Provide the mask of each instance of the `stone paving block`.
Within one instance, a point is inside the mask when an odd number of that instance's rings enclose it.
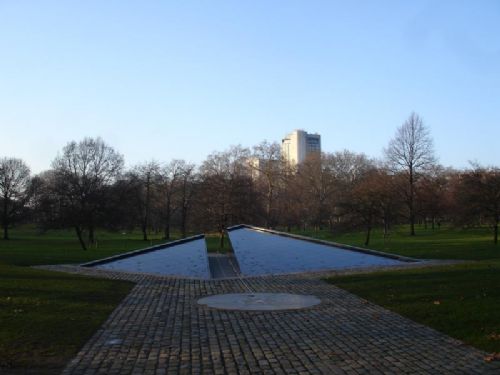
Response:
[[[235,279],[213,280],[194,280],[106,271],[70,266],[48,266],[44,268],[93,276],[133,281],[137,284],[108,319],[63,371],[63,375],[88,374],[266,374],[459,374],[500,374],[500,362],[484,362],[485,353],[444,335],[432,329],[418,324],[322,281],[313,275],[297,275]],[[314,295],[322,300],[321,304],[304,310],[271,312],[231,311],[214,310],[197,304],[199,298],[215,294],[248,292],[247,286],[256,292],[292,293]]]

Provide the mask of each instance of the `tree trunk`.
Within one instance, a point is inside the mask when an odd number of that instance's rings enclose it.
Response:
[[[146,195],[145,210],[145,214],[144,218],[142,232],[143,230],[143,240],[146,241],[148,240],[147,233],[148,228],[149,226],[150,206],[150,174],[148,171],[147,175],[146,184]]]
[[[182,238],[185,238],[186,236],[186,231],[187,213],[187,208],[184,206],[183,205],[181,212],[181,230]]]
[[[189,201],[191,197],[192,191],[191,189],[190,193],[188,197],[187,176],[185,176],[183,182],[182,189],[182,193],[180,205],[181,211],[181,230],[182,238],[185,238],[187,233],[187,219],[189,207]]]
[[[95,244],[94,226],[93,225],[89,225],[89,233],[88,240],[89,238],[89,243],[91,246]]]
[[[497,245],[498,243],[498,232],[499,222],[500,217],[498,215],[495,217],[494,230],[494,244]]]
[[[271,211],[273,196],[273,190],[272,185],[268,177],[268,190],[266,206],[266,228],[270,228],[271,216]]]
[[[220,249],[224,249],[224,229],[223,229],[221,230],[220,231]]]
[[[82,233],[81,229],[77,226],[75,226],[75,229],[78,239],[83,250],[87,250],[87,247],[84,240],[83,239]]]
[[[369,226],[368,224],[367,229],[366,236],[364,244],[366,246],[368,246],[370,241],[371,229],[372,229],[370,224]]]
[[[8,217],[8,211],[7,213],[8,207],[8,200],[6,196],[4,196],[3,199],[3,213],[2,218],[3,234],[3,238],[4,240],[8,240],[9,239],[8,230],[8,224],[9,226]]]
[[[171,214],[170,201],[170,197],[167,202],[166,212],[165,219],[165,223],[164,238],[168,240],[170,239],[170,226]]]
[[[170,238],[170,224],[168,221],[165,226],[164,235],[164,239],[169,240]]]
[[[413,213],[413,212],[410,214],[410,234],[411,236],[415,236],[415,217]],[[413,211],[413,208],[411,210]]]
[[[410,223],[410,234],[411,236],[415,236],[415,222],[414,201],[414,181],[413,168],[414,167],[410,166],[410,174],[409,178],[410,188],[409,205]]]

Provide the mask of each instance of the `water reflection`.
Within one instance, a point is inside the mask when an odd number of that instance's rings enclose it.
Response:
[[[284,274],[288,273],[353,268],[375,266],[397,265],[406,263],[398,260],[334,247],[258,231],[246,228],[229,231],[229,236],[242,273],[244,275]]]
[[[198,239],[162,249],[152,251],[113,261],[95,266],[97,268],[111,270],[137,272],[149,273],[163,275],[169,275],[191,277],[202,278],[206,279],[210,278],[210,274],[206,249],[205,239]]]

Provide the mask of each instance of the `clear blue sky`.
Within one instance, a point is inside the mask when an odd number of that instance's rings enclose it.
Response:
[[[413,110],[420,114],[431,131],[440,162],[447,166],[466,167],[469,159],[500,166],[500,1],[289,1],[239,1],[86,1],[0,0],[0,156],[22,157],[36,172],[49,168],[52,160],[67,142],[89,136],[100,136],[124,155],[128,165],[154,158],[160,161],[180,158],[199,163],[211,152],[236,144],[251,146],[263,140],[278,141],[289,131],[298,128],[322,134],[323,151],[352,150],[378,158],[398,127]]]

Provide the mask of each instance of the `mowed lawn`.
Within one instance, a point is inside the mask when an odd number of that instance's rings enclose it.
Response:
[[[41,234],[36,228],[29,226],[9,231],[11,239],[7,241],[0,239],[0,263],[23,266],[47,264],[65,264],[80,263],[113,255],[165,242],[161,238],[162,234],[152,235],[151,240],[143,241],[140,232],[114,232],[98,231],[96,235],[97,245],[85,251],[81,248],[74,231],[66,230],[49,231]],[[179,234],[175,233],[171,239],[179,239]]]
[[[399,226],[392,230],[385,240],[380,230],[373,230],[369,246],[364,246],[365,234],[361,232],[334,234],[327,230],[319,231],[296,231],[295,233],[331,241],[388,252],[421,259],[448,259],[479,260],[500,259],[500,243],[497,247],[493,243],[493,232],[488,228],[474,228],[466,229],[443,226],[439,229],[433,229],[416,226],[416,236],[409,236],[409,229],[405,226]]]
[[[205,236],[205,240],[207,248],[208,253],[229,253],[233,251],[230,240],[228,235],[227,234],[224,238],[223,248],[220,247],[220,237],[218,233],[207,233]]]
[[[489,352],[500,352],[500,245],[493,245],[492,232],[487,228],[477,228],[466,230],[447,227],[434,230],[418,228],[416,237],[408,236],[408,228],[403,226],[392,232],[389,240],[384,241],[382,234],[376,231],[373,235],[373,240],[369,248],[418,258],[435,259],[466,259],[466,263],[457,265],[398,271],[380,272],[362,275],[343,276],[328,278],[329,282],[420,323],[427,325],[476,347]],[[361,246],[364,241],[364,233],[350,233],[337,236],[325,231],[300,233],[337,242]]]
[[[45,264],[79,263],[104,257],[161,242],[159,234],[154,241],[143,242],[139,233],[117,233],[99,232],[97,247],[84,251],[80,248],[74,233],[70,231],[52,231],[42,234],[30,227],[11,231],[11,241],[0,240],[0,373],[14,373],[49,374],[58,373],[108,317],[113,310],[128,293],[134,285],[130,282],[98,279],[35,269],[27,266]]]

